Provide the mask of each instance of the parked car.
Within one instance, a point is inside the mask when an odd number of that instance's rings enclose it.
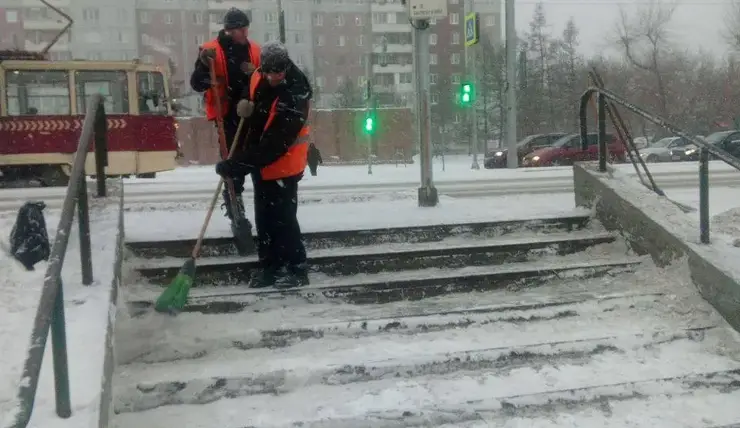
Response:
[[[684,152],[684,148],[692,144],[691,142],[681,137],[666,137],[640,150],[640,155],[644,160],[646,162],[663,162],[680,161],[684,158],[679,154]],[[676,149],[676,154],[672,153]]]
[[[523,166],[533,167],[538,166],[547,166],[570,165],[578,161],[598,160],[598,133],[590,133],[587,137],[587,150],[582,150],[580,138],[580,134],[570,134],[555,142],[552,147],[545,148],[537,150],[525,156],[523,162]],[[626,154],[625,148],[623,142],[611,134],[607,134],[607,142],[608,158],[612,163],[619,162],[624,162]]]
[[[517,164],[521,165],[524,158],[527,154],[539,149],[552,146],[556,141],[566,135],[565,133],[550,133],[548,134],[538,134],[528,136],[517,143],[517,148],[519,160]],[[506,167],[507,163],[508,149],[499,149],[487,153],[484,160],[484,165],[486,169],[501,168]]]
[[[728,131],[722,131],[713,133],[704,138],[704,140],[728,152],[734,156],[740,158],[740,130],[730,130]],[[699,151],[694,145],[687,147],[684,153],[685,159],[694,161],[699,159]],[[712,157],[710,154],[710,160]]]

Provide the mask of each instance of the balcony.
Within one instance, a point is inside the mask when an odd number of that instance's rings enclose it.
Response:
[[[387,24],[373,24],[372,29],[373,33],[402,33],[411,32],[412,28],[408,21],[403,23]]]
[[[395,64],[389,64],[385,66],[377,65],[377,64],[373,66],[373,73],[411,73],[413,70],[413,66],[410,64],[405,65]]]
[[[66,25],[66,21],[61,17],[58,19],[25,19],[23,22],[23,28],[26,30],[60,30]]]
[[[37,0],[21,0],[21,7],[38,8],[44,6]],[[49,0],[48,3],[56,7],[69,7],[72,0]]]
[[[24,49],[28,51],[37,52],[42,51],[46,47],[49,42],[47,41],[43,41],[38,43],[34,43],[33,41],[26,40],[24,45]],[[60,40],[55,44],[51,47],[50,52],[61,52],[70,50],[70,46],[69,42],[64,41]]]
[[[231,8],[236,8],[242,10],[250,10],[252,6],[249,1],[243,0],[208,0],[208,10],[223,10],[225,11]]]
[[[409,44],[403,44],[405,45],[397,44],[388,44],[385,49],[381,46],[375,46],[373,51],[376,53],[413,53],[413,45]]]

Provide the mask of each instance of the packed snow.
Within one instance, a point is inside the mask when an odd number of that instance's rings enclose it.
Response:
[[[48,339],[32,417],[29,428],[87,428],[97,427],[103,369],[106,329],[108,323],[119,210],[116,203],[109,201],[91,201],[91,239],[94,283],[89,286],[82,286],[78,228],[73,226],[62,272],[72,407],[72,418],[62,419],[56,416],[51,347],[51,338]],[[0,366],[0,411],[3,426],[9,426],[17,408],[17,394],[45,274],[47,263],[40,261],[30,273],[12,258],[7,251],[0,251],[0,300],[2,307],[2,322],[0,326],[0,347],[3,351]],[[0,241],[5,248],[15,218],[15,213],[1,213],[0,218]],[[60,212],[49,211],[45,213],[50,241],[54,239]]]

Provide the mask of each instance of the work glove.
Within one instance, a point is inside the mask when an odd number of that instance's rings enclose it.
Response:
[[[236,109],[238,115],[242,118],[249,118],[252,114],[254,110],[254,103],[246,99],[243,99],[238,102]]]
[[[244,163],[238,162],[233,159],[228,159],[220,161],[216,165],[216,173],[225,179],[232,178],[238,178],[246,175],[250,173],[252,169],[251,166]]]
[[[216,53],[215,49],[209,48],[207,49],[201,49],[199,53],[199,59],[206,67],[210,67],[210,59],[215,59],[216,57]]]

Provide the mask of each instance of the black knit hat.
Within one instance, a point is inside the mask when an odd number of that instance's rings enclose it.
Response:
[[[267,73],[279,73],[287,70],[291,62],[288,51],[284,44],[278,41],[270,41],[262,45],[261,52],[261,62],[260,67],[262,72]]]
[[[249,27],[250,23],[249,18],[245,12],[236,8],[230,8],[226,13],[224,17],[224,30],[231,30]]]

